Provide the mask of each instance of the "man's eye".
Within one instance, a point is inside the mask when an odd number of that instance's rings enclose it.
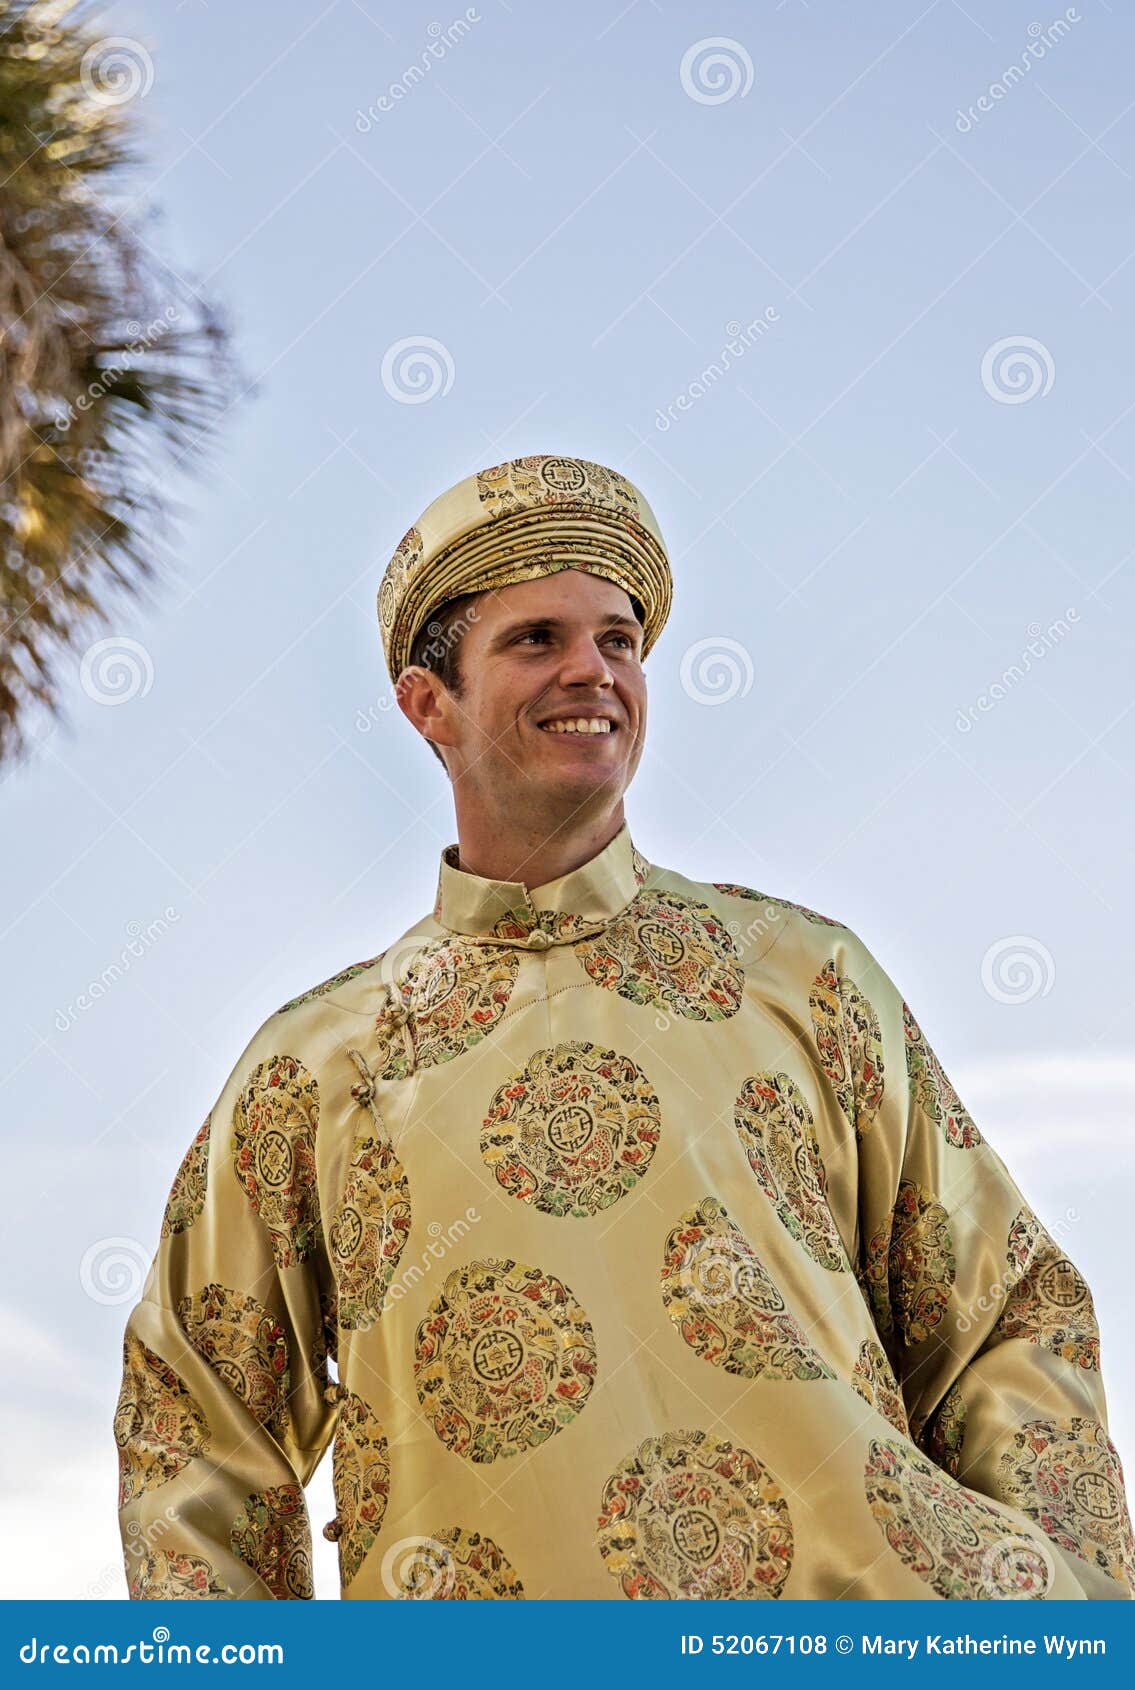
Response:
[[[544,641],[549,637],[547,631],[542,629],[526,631],[521,637],[521,641],[532,639]]]

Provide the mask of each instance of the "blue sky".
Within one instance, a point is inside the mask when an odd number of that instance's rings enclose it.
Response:
[[[154,590],[101,630],[127,667],[70,666],[66,725],[42,728],[32,761],[4,782],[7,1150],[14,1194],[4,1320],[38,1387],[12,1382],[9,1488],[25,1521],[8,1594],[119,1595],[110,1428],[126,1302],[92,1302],[80,1280],[85,1252],[120,1238],[126,1264],[152,1250],[171,1174],[251,1033],[284,1000],[395,937],[432,902],[439,850],[455,836],[444,774],[389,702],[373,600],[388,553],[430,498],[473,469],[536,450],[582,455],[619,467],[646,491],[672,548],[675,609],[649,661],[650,742],[627,806],[632,833],[645,855],[697,878],[739,881],[833,914],[858,931],[902,988],[969,1108],[1096,1290],[1116,1442],[1135,1460],[1135,1327],[1126,1296],[1135,994],[1121,929],[1132,872],[1132,529],[1135,105],[1130,92],[1132,21],[1115,3],[1054,8],[822,3],[542,7],[523,0],[458,7],[147,0],[101,14],[149,85],[137,102],[151,154],[139,185],[165,212],[145,235],[185,277],[228,308],[252,392],[231,408],[207,472],[173,486],[182,508]],[[85,1008],[78,999],[132,945],[130,966]],[[334,1591],[333,1552],[318,1542],[320,1589]],[[60,1509],[71,1519],[67,1557],[58,1555]]]

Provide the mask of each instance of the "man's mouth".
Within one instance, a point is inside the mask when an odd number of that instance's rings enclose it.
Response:
[[[554,720],[540,724],[541,731],[557,734],[580,734],[586,736],[608,735],[615,731],[615,725],[606,718],[585,717]]]

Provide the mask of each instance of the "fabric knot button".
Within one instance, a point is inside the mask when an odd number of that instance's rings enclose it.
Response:
[[[325,1524],[322,1530],[323,1537],[330,1542],[336,1542],[341,1538],[343,1529],[340,1520],[336,1517]]]
[[[395,1027],[405,1026],[408,1018],[406,1008],[401,1003],[391,1003],[382,1012],[385,1020],[391,1025]]]
[[[327,1385],[323,1392],[323,1399],[329,1404],[336,1404],[345,1393],[343,1386],[337,1382],[332,1382]]]
[[[530,948],[541,950],[549,948],[553,941],[547,933],[540,929],[534,929],[528,937],[528,944]]]

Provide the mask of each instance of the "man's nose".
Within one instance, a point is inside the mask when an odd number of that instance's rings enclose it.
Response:
[[[601,647],[592,638],[582,638],[572,642],[565,652],[561,668],[561,683],[567,685],[613,685],[613,675]]]

